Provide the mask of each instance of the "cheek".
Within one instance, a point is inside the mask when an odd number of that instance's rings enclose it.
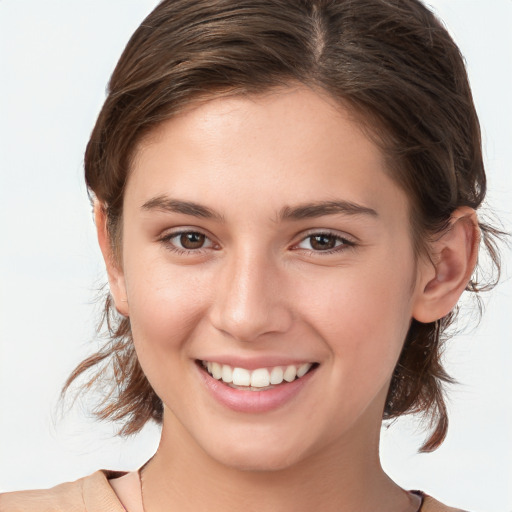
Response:
[[[309,298],[303,309],[303,316],[309,324],[326,343],[330,352],[336,377],[352,387],[385,385],[390,377],[400,354],[410,323],[412,311],[412,295],[411,286],[414,270],[410,260],[396,261],[390,255],[374,265],[362,266],[360,272],[355,269],[339,269],[335,277],[326,275],[324,279],[315,280],[315,286],[306,286],[300,294]]]
[[[129,306],[130,319],[135,346],[139,355],[143,358],[149,346],[154,354],[155,361],[163,351],[180,348],[190,337],[211,301],[209,289],[204,273],[186,268],[174,267],[157,262],[143,265],[130,265],[126,271],[126,283]]]

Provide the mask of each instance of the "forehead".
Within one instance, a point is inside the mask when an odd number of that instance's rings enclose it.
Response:
[[[350,111],[326,95],[302,86],[271,91],[263,95],[224,97],[203,101],[165,122],[144,139],[139,146],[128,183],[127,194],[142,204],[149,198],[164,194],[183,197],[190,201],[208,203],[228,212],[233,207],[252,204],[258,199],[257,210],[272,206],[276,211],[286,203],[299,203],[314,200],[336,200],[341,198],[376,209],[406,207],[405,195],[389,177],[385,158],[382,152],[361,128],[361,124]]]

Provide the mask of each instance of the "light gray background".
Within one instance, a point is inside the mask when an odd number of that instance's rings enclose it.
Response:
[[[112,69],[131,33],[156,3],[152,0],[0,0],[0,427],[0,489],[9,490],[49,486],[81,477],[100,468],[135,469],[154,452],[159,430],[150,426],[138,437],[125,441],[112,438],[113,426],[91,422],[80,405],[61,419],[55,408],[60,387],[75,364],[92,351],[98,306],[93,305],[96,292],[105,279],[82,175],[83,150],[104,97],[104,89]],[[420,488],[442,500],[475,512],[510,512],[512,508],[512,485],[511,340],[512,289],[510,278],[492,293],[483,321],[477,330],[458,337],[446,352],[447,366],[461,384],[450,391],[450,432],[444,445],[434,454],[416,455],[422,437],[415,422],[402,419],[383,433],[382,455],[385,468],[405,488]],[[512,100],[512,0],[433,0],[429,2],[445,21],[465,55],[482,124],[489,181],[489,202],[510,231],[512,224]]]

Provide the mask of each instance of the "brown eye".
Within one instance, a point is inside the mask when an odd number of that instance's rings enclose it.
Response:
[[[204,234],[196,232],[187,232],[181,234],[179,238],[180,245],[185,249],[189,250],[198,249],[204,246],[206,238]]]
[[[315,250],[326,250],[333,249],[336,245],[339,238],[332,235],[322,234],[317,235],[309,236],[311,247]]]
[[[318,253],[316,254],[324,253],[328,254],[340,252],[344,250],[355,246],[356,243],[337,234],[326,232],[321,232],[317,233],[314,233],[307,236],[301,240],[297,247],[311,253]]]
[[[168,249],[179,254],[189,254],[189,255],[201,253],[205,250],[214,248],[214,245],[208,236],[200,232],[192,231],[180,231],[166,235],[159,240]]]

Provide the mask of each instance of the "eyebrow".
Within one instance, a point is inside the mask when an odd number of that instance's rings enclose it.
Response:
[[[310,218],[314,218],[328,215],[341,214],[353,216],[354,215],[365,215],[378,217],[378,213],[374,209],[348,201],[340,200],[322,201],[301,204],[294,207],[286,206],[280,210],[279,220],[298,220]]]
[[[277,217],[277,221],[298,220],[306,219],[338,214],[353,216],[365,215],[367,216],[378,217],[378,213],[373,209],[353,202],[342,200],[335,200],[333,201],[320,201],[300,204],[294,207],[286,206],[281,209]],[[225,222],[224,216],[214,210],[194,202],[175,199],[165,196],[158,196],[149,200],[142,205],[142,209],[147,210],[157,210],[166,212],[179,213],[191,216],[216,220],[223,223]]]
[[[149,200],[142,205],[142,209],[147,210],[156,210],[174,213],[179,213],[191,216],[212,219],[214,219],[220,222],[225,222],[224,217],[220,214],[209,208],[194,202],[174,199],[166,196],[159,196]]]

